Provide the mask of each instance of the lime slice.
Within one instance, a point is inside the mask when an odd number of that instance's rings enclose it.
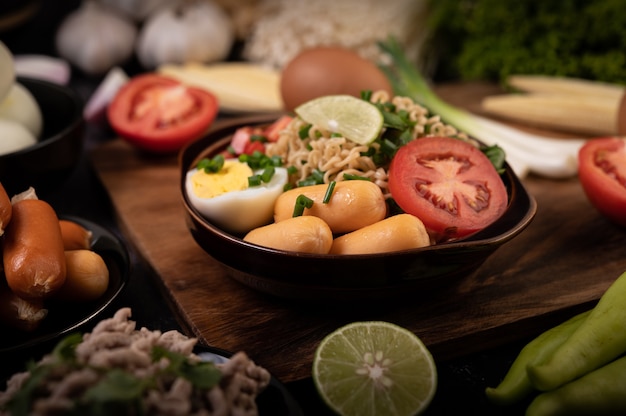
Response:
[[[333,133],[337,133],[350,140],[359,144],[369,144],[377,138],[383,126],[383,115],[375,105],[367,101],[348,95],[331,95],[317,98],[304,103],[295,109],[296,114],[306,122]]]
[[[387,322],[374,321],[352,323],[336,330],[323,339],[315,352],[312,375],[317,389],[322,398],[331,409],[343,416],[357,415],[361,416],[389,414],[398,415],[417,415],[428,407],[435,393],[437,385],[437,372],[432,356],[423,343],[415,334],[401,327]]]

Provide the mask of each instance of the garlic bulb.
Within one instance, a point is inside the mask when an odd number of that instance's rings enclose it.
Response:
[[[210,0],[187,2],[180,5],[159,10],[147,20],[139,36],[137,47],[137,56],[141,64],[148,69],[153,69],[162,64],[169,63],[181,64],[188,62],[196,62],[205,63],[223,60],[227,57],[234,42],[235,35],[232,23],[228,15],[217,5]]]
[[[116,10],[135,21],[140,22],[146,19],[153,12],[172,3],[172,0],[99,0],[99,2]]]
[[[137,29],[131,21],[111,11],[98,3],[88,0],[81,5],[81,7],[66,17],[57,31],[56,39],[56,46],[60,56],[64,58],[85,72],[92,75],[99,75],[103,74],[116,65],[123,63],[132,55],[135,41],[137,36]]]

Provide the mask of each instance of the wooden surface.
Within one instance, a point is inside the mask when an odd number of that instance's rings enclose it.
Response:
[[[175,157],[157,157],[141,154],[119,139],[114,139],[93,150],[92,157],[96,171],[110,195],[123,232],[152,268],[182,320],[201,342],[231,351],[244,350],[284,382],[309,377],[314,349],[324,336],[342,324],[357,320],[382,319],[405,326],[420,336],[439,361],[482,350],[536,334],[579,311],[592,306],[614,279],[626,270],[626,231],[607,222],[588,203],[576,178],[560,181],[529,177],[523,181],[538,203],[537,215],[529,227],[518,237],[497,250],[476,272],[442,293],[416,295],[415,301],[391,306],[372,305],[371,309],[328,309],[321,301],[319,305],[298,305],[259,294],[229,278],[215,261],[196,245],[185,225],[178,183],[177,161]],[[478,111],[477,100],[486,93],[494,91],[493,87],[481,85],[441,87],[439,94],[454,104]]]

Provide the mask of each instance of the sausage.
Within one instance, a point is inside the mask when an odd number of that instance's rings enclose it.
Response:
[[[5,189],[0,182],[0,236],[2,236],[11,219],[12,213],[12,205],[9,197]]]
[[[59,221],[54,210],[47,202],[37,199],[26,199],[13,203],[12,218],[5,232],[3,243],[3,256],[5,276],[10,289],[23,299],[32,300],[44,299],[60,288],[64,283],[66,276],[66,267],[63,243]]]
[[[91,245],[92,232],[86,229],[81,225],[73,221],[61,219],[59,222],[65,250],[72,250],[89,249]]]
[[[4,285],[0,285],[0,322],[6,326],[26,332],[31,332],[38,328],[41,322],[47,315],[48,311],[44,306],[42,301],[31,301],[25,300],[16,295],[12,290]]]
[[[310,215],[322,218],[330,227],[334,234],[347,233],[382,220],[387,215],[387,206],[382,192],[379,186],[370,181],[361,180],[337,181],[328,204],[323,202],[329,186],[325,184],[302,187],[289,190],[280,195],[275,204],[274,213],[275,222],[282,221],[293,216],[293,212],[298,196],[302,194],[314,201],[312,207],[305,209],[303,215]]]
[[[105,293],[109,284],[109,272],[106,264],[103,258],[97,253],[88,249],[66,250],[65,253],[67,271],[65,283],[54,295],[55,298],[65,300],[79,302],[85,302],[97,299]]]
[[[430,238],[424,225],[420,219],[410,214],[398,214],[385,219],[376,223],[336,238],[335,238],[329,254],[367,254],[398,251],[403,250],[424,247],[430,245]]]
[[[244,241],[275,249],[317,254],[327,254],[331,247],[333,237],[331,229],[322,219],[312,216],[296,216],[280,222],[274,223],[254,229],[244,237]]]

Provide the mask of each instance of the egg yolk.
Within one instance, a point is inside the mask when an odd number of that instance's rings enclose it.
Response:
[[[246,163],[242,163],[237,160],[226,160],[222,168],[219,172],[213,173],[207,173],[203,170],[198,171],[192,175],[191,182],[193,192],[197,197],[204,198],[212,198],[233,191],[240,191],[248,188],[248,177],[253,176],[253,171]]]

